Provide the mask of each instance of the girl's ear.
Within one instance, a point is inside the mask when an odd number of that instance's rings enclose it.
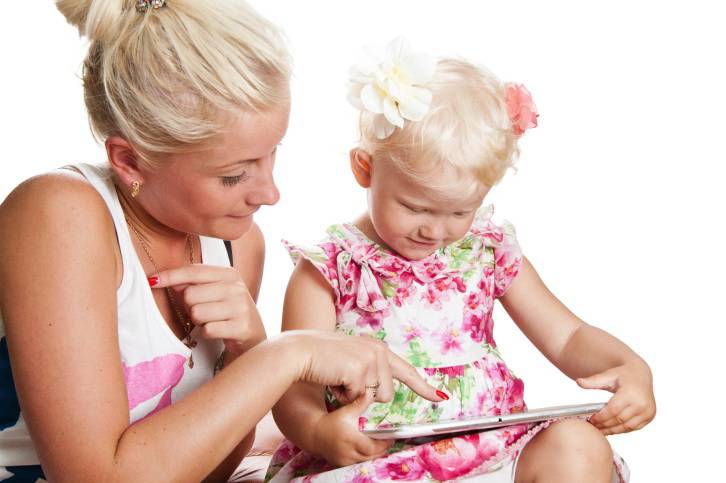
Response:
[[[354,176],[359,185],[364,188],[369,188],[371,183],[372,167],[372,157],[366,152],[359,148],[353,148],[350,152],[350,165]]]
[[[140,171],[136,153],[132,146],[126,140],[119,136],[110,136],[105,142],[106,151],[109,164],[120,180],[124,185],[129,186],[133,181],[137,181],[142,185],[144,181],[143,176]]]

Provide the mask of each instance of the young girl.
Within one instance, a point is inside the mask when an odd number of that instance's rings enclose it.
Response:
[[[645,362],[619,340],[577,318],[549,292],[519,248],[512,225],[492,222],[492,207],[479,208],[492,186],[501,179],[518,154],[517,140],[528,129],[537,125],[537,112],[529,93],[522,85],[503,85],[487,71],[456,59],[434,60],[411,51],[399,38],[388,46],[388,57],[352,69],[350,98],[360,109],[360,144],[349,153],[355,181],[368,191],[368,212],[357,220],[329,227],[326,238],[312,249],[286,244],[297,264],[288,287],[283,314],[283,330],[302,328],[327,329],[377,338],[419,370],[445,401],[436,404],[419,397],[402,384],[387,388],[372,379],[364,381],[371,390],[367,396],[351,402],[322,387],[304,383],[293,386],[274,408],[275,419],[289,440],[278,449],[267,477],[275,482],[311,474],[312,481],[337,482],[468,479],[485,482],[593,482],[628,481],[628,468],[611,450],[605,436],[641,428],[653,418],[655,409],[650,370]],[[581,419],[517,426],[435,440],[385,442],[368,439],[358,429],[403,423],[420,423],[474,415],[495,415],[525,410],[522,381],[507,368],[493,338],[492,309],[497,298],[521,330],[550,361],[584,388],[607,389],[615,393],[605,408],[588,421]]]

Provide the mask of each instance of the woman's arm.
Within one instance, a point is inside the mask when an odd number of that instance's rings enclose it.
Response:
[[[556,367],[583,387],[605,389],[616,393],[603,411],[592,422],[608,431],[621,432],[641,428],[655,416],[655,403],[652,390],[652,375],[646,362],[625,344],[607,332],[587,324],[576,316],[549,291],[528,260],[524,258],[518,275],[500,300],[502,304],[517,325],[530,340]]]
[[[282,331],[310,328],[332,331],[336,324],[336,315],[333,294],[330,286],[311,263],[303,259],[296,266],[289,281],[285,296],[282,319]],[[299,447],[310,451],[314,450],[314,429],[320,418],[327,413],[324,401],[324,387],[307,383],[297,383],[292,386],[273,408],[273,416],[278,426],[288,439]]]
[[[107,209],[94,189],[83,182],[54,175],[37,178],[21,185],[0,205],[0,300],[15,383],[21,407],[42,466],[50,481],[114,481],[156,482],[161,474],[168,481],[199,482],[225,459],[293,382],[303,380],[322,385],[342,386],[352,398],[365,393],[366,377],[374,376],[390,387],[392,374],[425,395],[434,391],[409,367],[375,342],[333,334],[293,331],[255,346],[231,363],[219,375],[178,402],[130,426],[129,410],[118,345],[116,311],[117,265],[114,253],[116,242],[113,224]]]
[[[249,352],[220,375],[187,398],[134,425],[128,427],[128,405],[118,346],[116,311],[116,264],[113,248],[116,243],[111,217],[95,190],[82,181],[69,181],[66,177],[46,176],[29,181],[14,191],[0,208],[0,297],[16,387],[24,415],[46,474],[54,481],[158,481],[159,475],[174,481],[200,481],[237,446],[294,379],[301,362],[294,360],[296,350],[273,349],[281,342],[263,345]],[[258,377],[276,367],[276,378]]]

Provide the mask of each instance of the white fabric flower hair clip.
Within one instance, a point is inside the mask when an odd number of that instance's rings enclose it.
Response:
[[[425,85],[433,78],[436,69],[437,61],[432,55],[413,51],[408,42],[403,37],[398,37],[389,43],[383,52],[378,52],[373,48],[365,48],[365,60],[349,69],[348,100],[356,108],[369,111],[376,114],[373,124],[374,132],[378,139],[385,139],[395,131],[396,127],[403,128],[406,120],[413,121],[421,120],[428,111],[431,103],[432,93]]]

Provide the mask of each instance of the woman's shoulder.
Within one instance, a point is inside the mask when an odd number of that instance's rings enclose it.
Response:
[[[95,204],[104,205],[102,198],[86,179],[77,171],[69,169],[58,169],[53,171],[34,176],[20,183],[6,198],[1,205],[3,209],[16,209],[28,206],[41,206],[45,204],[54,204],[62,201],[66,203],[90,203],[91,207]]]
[[[9,236],[23,227],[32,228],[32,232],[40,234],[44,232],[67,231],[77,228],[79,236],[87,236],[97,230],[106,230],[113,227],[113,222],[105,202],[95,188],[78,173],[70,170],[57,170],[29,178],[18,185],[0,205],[0,233]]]

